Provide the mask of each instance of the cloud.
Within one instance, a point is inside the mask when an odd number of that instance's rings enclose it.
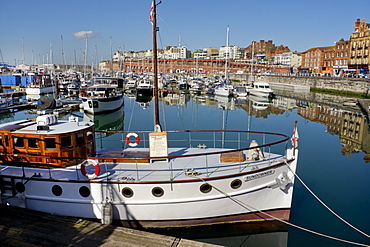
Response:
[[[84,38],[88,37],[88,38],[97,36],[97,34],[92,31],[81,31],[73,33],[73,36],[77,38]]]

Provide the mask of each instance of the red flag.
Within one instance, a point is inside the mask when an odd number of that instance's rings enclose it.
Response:
[[[294,127],[293,134],[291,139],[293,147],[296,148],[298,145],[298,138],[299,138],[297,126],[295,125]]]
[[[152,24],[153,26],[153,15],[154,5],[154,1],[152,1],[152,5],[150,9],[150,21]]]

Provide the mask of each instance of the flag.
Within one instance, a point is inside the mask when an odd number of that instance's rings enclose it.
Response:
[[[297,126],[295,124],[291,140],[292,142],[293,147],[296,148],[298,145],[298,140],[299,138]]]
[[[153,26],[153,17],[154,5],[154,1],[152,1],[152,5],[150,9],[150,18],[149,16],[150,21],[152,24]]]

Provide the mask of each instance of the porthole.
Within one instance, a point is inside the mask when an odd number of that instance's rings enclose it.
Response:
[[[133,190],[130,188],[127,187],[123,188],[121,193],[122,193],[123,196],[127,198],[131,198],[134,194]]]
[[[235,189],[239,188],[242,184],[242,181],[240,179],[236,179],[232,181],[230,185],[231,187],[231,188]]]
[[[204,193],[207,193],[211,191],[212,190],[212,186],[210,184],[206,183],[204,185],[203,183],[200,187],[200,191]]]
[[[88,187],[84,186],[82,186],[81,188],[80,186],[79,192],[82,197],[86,197],[90,196],[90,189]]]
[[[61,187],[58,185],[54,185],[52,188],[52,192],[55,196],[59,196],[62,195],[63,191]]]
[[[155,197],[159,197],[163,196],[164,192],[162,188],[158,187],[156,187],[152,189],[152,193]]]
[[[16,190],[16,191],[21,193],[25,191],[25,185],[21,182],[17,182],[15,186]]]

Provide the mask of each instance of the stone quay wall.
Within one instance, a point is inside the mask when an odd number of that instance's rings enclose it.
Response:
[[[296,85],[301,85],[308,86],[311,88],[326,89],[330,90],[345,91],[357,93],[364,93],[370,96],[370,79],[366,78],[358,78],[336,77],[305,76],[278,75],[256,75],[256,81],[264,81],[270,83],[276,83]],[[249,82],[253,81],[253,77],[248,74],[230,74],[230,80],[237,80],[241,82]]]

